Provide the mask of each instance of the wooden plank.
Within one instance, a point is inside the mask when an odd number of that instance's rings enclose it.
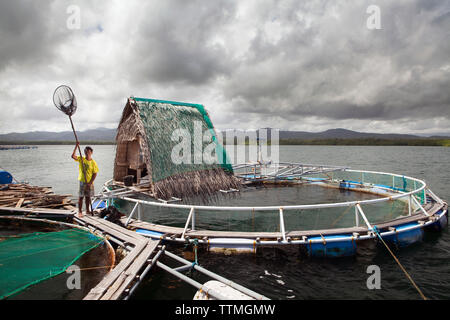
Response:
[[[16,208],[20,208],[22,205],[25,199],[26,198],[19,198],[21,199],[17,202],[16,207]]]
[[[121,285],[114,293],[111,297],[112,300],[116,300],[120,298],[125,289],[130,286],[133,281],[135,280],[138,273],[140,271],[157,247],[160,241],[149,240],[146,247],[138,257],[137,257],[133,263],[126,271],[127,278],[123,282]]]
[[[403,217],[401,218],[386,222],[378,224],[376,224],[378,228],[385,228],[395,226],[401,224],[417,221],[422,220],[428,220],[430,217],[427,216],[420,211],[420,213],[410,216]],[[427,208],[430,208],[426,211],[432,216],[442,209],[445,209],[445,205],[442,205],[437,203]]]
[[[60,203],[56,204],[52,204],[44,205],[40,205],[40,208],[57,208],[64,207],[64,204]]]
[[[199,238],[206,237],[218,237],[223,238],[221,237],[232,238],[249,238],[256,239],[257,237],[264,238],[275,238],[280,237],[280,232],[245,232],[223,231],[200,230],[196,231],[189,231],[184,235],[191,237],[195,237]]]
[[[117,279],[120,275],[134,260],[142,251],[146,247],[146,242],[141,242],[123,259],[120,262],[116,267],[103,278],[101,282],[88,293],[84,298],[84,300],[97,300],[101,298],[101,297],[108,289]]]
[[[14,208],[2,206],[0,206],[0,211],[6,211],[19,213],[28,214],[48,214],[72,216],[73,212],[68,210],[58,209],[54,209],[34,208]]]
[[[109,228],[128,236],[134,238],[138,240],[144,241],[145,237],[142,236],[133,231],[129,230],[109,221],[96,217],[88,216],[84,216],[87,217],[88,221],[95,221],[95,222],[108,227]]]
[[[130,224],[129,225],[130,227],[135,228],[139,228],[151,230],[163,233],[170,233],[179,234],[181,235],[183,231],[183,228],[167,226],[159,225],[147,222],[141,221],[139,221],[132,219]]]
[[[109,221],[104,220],[100,223],[102,223],[109,226],[109,227],[118,231],[126,235],[141,241],[144,241],[145,237],[142,236],[133,231],[127,229],[113,223]]]
[[[14,199],[15,197],[15,195],[2,195],[1,198],[1,200],[7,200]]]
[[[124,272],[122,272],[117,280],[111,285],[107,291],[100,299],[101,300],[110,300],[115,292],[116,292],[125,280],[126,278],[127,280],[127,274]]]
[[[118,239],[134,245],[136,245],[141,242],[143,242],[142,240],[131,237],[121,232],[109,227],[108,225],[100,223],[100,222],[93,219],[89,219],[88,217],[84,216],[82,218],[78,218],[86,223],[91,225],[104,232],[109,234],[114,237]]]

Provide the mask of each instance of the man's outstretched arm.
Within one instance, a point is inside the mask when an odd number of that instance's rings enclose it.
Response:
[[[71,158],[77,161],[78,159],[77,155],[76,157],[76,152],[78,145],[79,147],[79,142],[77,142],[74,149],[71,157],[73,157]]]

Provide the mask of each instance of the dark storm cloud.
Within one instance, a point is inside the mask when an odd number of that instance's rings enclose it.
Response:
[[[214,42],[214,38],[220,31],[223,26],[231,23],[235,13],[235,3],[228,1],[165,1],[149,3],[141,9],[149,14],[147,19],[142,19],[136,24],[137,31],[133,36],[133,44],[128,48],[123,49],[132,51],[133,69],[137,77],[133,80],[141,81],[170,82],[182,82],[195,85],[205,83],[209,81],[218,75],[229,74],[234,65],[227,55],[227,48],[221,44]]]
[[[14,63],[41,63],[45,60],[50,60],[54,53],[53,41],[57,36],[50,26],[50,9],[51,3],[48,1],[42,1],[25,0],[21,1],[0,1],[0,70],[9,64]]]
[[[294,28],[288,32],[276,43],[270,43],[264,40],[264,32],[260,29],[253,40],[248,53],[249,60],[230,79],[225,88],[226,96],[230,99],[235,99],[235,109],[244,112],[267,114],[276,112],[287,120],[291,115],[302,116],[315,116],[333,119],[396,119],[405,117],[421,119],[441,116],[450,118],[450,82],[449,69],[450,59],[449,14],[450,6],[448,2],[437,2],[419,1],[415,3],[380,2],[382,30],[367,30],[365,23],[368,16],[365,11],[370,2],[355,5],[351,8],[341,7],[340,19],[334,19],[326,14],[328,8],[337,2],[324,1],[318,8],[323,8],[324,16],[318,17],[308,30]],[[371,92],[367,92],[368,101],[358,102],[356,98],[365,100],[364,94],[348,94],[363,82],[367,82]],[[299,4],[289,12],[302,12],[303,7]],[[380,71],[370,67],[372,61],[380,66]],[[286,19],[282,22],[296,24],[295,20]],[[276,19],[283,19],[284,15],[278,15]]]
[[[268,126],[309,130],[350,125],[359,130],[382,123],[385,127],[371,127],[377,130],[403,131],[395,123],[413,123],[420,131],[432,122],[441,130],[450,117],[450,4],[446,1],[422,0],[400,1],[385,0],[343,1],[320,0],[314,1],[283,0],[231,1],[117,1],[41,1],[0,1],[0,131],[11,131],[15,119],[22,119],[22,131],[27,131],[27,123],[41,123],[47,128],[30,128],[61,130],[65,127],[52,121],[54,110],[49,98],[57,84],[66,83],[74,87],[80,106],[75,118],[86,127],[97,126],[100,120],[112,125],[118,121],[126,98],[132,95],[204,103],[219,128],[233,127]],[[66,28],[67,7],[72,4],[79,5],[83,24],[80,31]],[[381,30],[369,30],[366,26],[368,5],[379,5],[381,12]]]

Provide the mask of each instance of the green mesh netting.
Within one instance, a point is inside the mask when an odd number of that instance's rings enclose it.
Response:
[[[4,299],[21,291],[29,286],[55,276],[63,272],[79,258],[85,253],[102,243],[102,239],[87,231],[79,229],[69,229],[61,231],[45,233],[38,233],[26,234],[15,237],[10,237],[0,242],[0,299]]]
[[[136,102],[138,106],[140,117],[145,128],[149,146],[152,166],[152,181],[156,182],[177,174],[188,172],[220,168],[221,167],[226,170],[232,172],[232,167],[230,162],[227,158],[225,150],[217,140],[212,123],[202,105],[150,99],[138,98],[133,98]],[[172,160],[172,150],[181,141],[172,141],[172,136],[176,129],[188,130],[191,140],[191,163],[187,163],[175,164]],[[215,163],[209,164],[204,161],[196,161],[195,156],[196,148],[205,151],[212,143],[214,147],[211,153],[216,157]],[[194,138],[195,134],[200,128],[195,125],[201,124],[201,133],[209,132],[211,139],[202,139],[197,146],[193,146],[196,142]]]

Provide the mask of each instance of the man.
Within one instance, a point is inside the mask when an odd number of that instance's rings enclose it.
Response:
[[[91,199],[94,195],[94,188],[93,183],[96,177],[99,170],[96,162],[92,159],[93,149],[88,146],[84,149],[85,157],[82,158],[83,164],[82,163],[80,157],[76,155],[76,151],[80,143],[77,142],[72,154],[72,158],[79,163],[79,191],[78,216],[81,217],[83,216],[82,211],[83,202],[83,198],[85,198],[86,208],[86,213],[92,215],[91,208]],[[85,169],[86,177],[83,172]],[[84,169],[82,168],[84,163]]]

